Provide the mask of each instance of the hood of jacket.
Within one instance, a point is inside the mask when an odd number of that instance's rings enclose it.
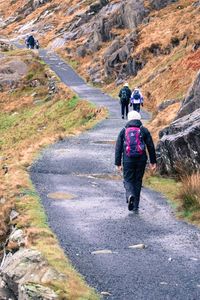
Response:
[[[125,126],[125,128],[134,127],[138,127],[138,128],[142,126],[142,122],[139,120],[130,120]]]

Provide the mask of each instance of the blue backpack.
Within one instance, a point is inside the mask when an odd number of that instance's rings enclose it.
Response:
[[[141,100],[141,96],[139,91],[137,90],[135,91],[134,92],[134,93],[131,98],[131,103],[134,103],[134,100]]]

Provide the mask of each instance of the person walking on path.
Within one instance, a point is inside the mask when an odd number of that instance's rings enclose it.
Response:
[[[144,99],[140,90],[138,89],[140,88],[135,88],[132,93],[131,96],[130,105],[133,106],[133,110],[138,111],[136,112],[140,112],[140,105],[144,106],[143,105],[143,103]]]
[[[131,89],[130,91],[129,87],[128,83],[125,83],[123,87],[120,91],[119,94],[121,109],[121,116],[123,120],[126,115],[126,119],[127,117],[129,109],[129,106],[131,94]]]
[[[156,167],[156,156],[154,144],[150,133],[147,128],[143,127],[141,120],[141,115],[134,110],[128,113],[128,121],[125,127],[120,132],[117,139],[115,150],[115,164],[118,171],[123,171],[124,185],[126,192],[126,198],[128,205],[128,209],[137,212],[139,207],[141,187],[142,187],[142,181],[147,161],[147,157],[146,148],[147,148],[149,156],[150,162],[150,168],[155,171]],[[123,161],[123,167],[121,166]]]
[[[35,40],[33,36],[34,35],[30,35],[27,40],[27,42],[29,49],[34,49],[35,44]]]

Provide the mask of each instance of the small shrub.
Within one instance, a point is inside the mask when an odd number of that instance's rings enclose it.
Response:
[[[180,197],[182,204],[183,209],[186,211],[196,211],[200,210],[200,172],[198,172],[188,176],[190,175],[182,177],[182,188],[180,193]]]

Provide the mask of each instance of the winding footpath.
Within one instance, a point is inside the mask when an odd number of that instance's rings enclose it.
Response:
[[[121,300],[133,300],[137,299],[152,300],[166,299],[195,300],[200,299],[200,230],[181,221],[176,220],[165,199],[159,194],[143,187],[139,215],[135,215],[127,209],[122,181],[112,177],[115,173],[114,160],[114,141],[117,137],[119,130],[124,126],[124,122],[120,119],[118,103],[110,97],[99,90],[89,86],[64,62],[55,54],[40,50],[40,56],[51,67],[64,83],[76,92],[80,97],[88,100],[98,105],[108,107],[110,116],[91,130],[80,135],[57,143],[47,148],[33,165],[31,169],[31,178],[41,198],[47,214],[49,225],[57,236],[62,247],[74,266],[85,278],[87,282],[99,292],[108,292],[106,299]],[[146,249],[133,249],[128,246],[144,243],[146,245]],[[72,199],[67,199],[68,194],[73,195]],[[149,117],[143,113],[143,120]]]

